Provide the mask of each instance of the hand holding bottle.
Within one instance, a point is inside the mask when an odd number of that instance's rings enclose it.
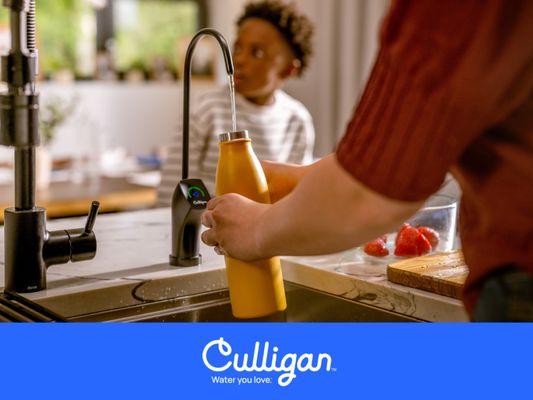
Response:
[[[244,261],[253,261],[268,258],[274,255],[264,253],[260,245],[261,241],[260,236],[262,231],[260,227],[261,217],[269,205],[253,201],[243,196],[234,193],[230,193],[211,199],[207,205],[207,209],[202,216],[202,224],[210,229],[203,232],[201,237],[203,242],[210,246],[215,246],[216,252]]]

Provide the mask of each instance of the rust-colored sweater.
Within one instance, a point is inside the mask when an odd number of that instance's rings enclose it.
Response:
[[[498,268],[510,264],[533,274],[533,0],[442,1],[417,0],[394,3],[381,31],[381,47],[367,86],[344,136],[337,149],[337,157],[341,165],[367,187],[390,198],[407,201],[423,200],[438,189],[447,171],[451,171],[459,182],[463,191],[460,214],[460,231],[465,258],[470,270],[464,294],[465,305],[470,312],[476,300],[476,290],[483,277]]]

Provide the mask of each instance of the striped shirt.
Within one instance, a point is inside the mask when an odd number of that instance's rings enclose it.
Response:
[[[236,96],[237,130],[248,130],[254,151],[259,159],[300,164],[306,164],[312,162],[314,139],[315,134],[311,116],[303,104],[279,89],[274,95],[274,101],[272,105],[260,106],[253,104],[238,94]],[[201,178],[211,193],[214,193],[215,178],[219,152],[218,143],[218,134],[231,131],[232,124],[230,100],[228,90],[224,87],[200,96],[196,107],[191,111],[190,121],[189,178]],[[168,156],[162,170],[162,177],[158,192],[157,206],[169,206],[174,189],[181,178],[182,140],[180,128],[180,133],[167,148]]]

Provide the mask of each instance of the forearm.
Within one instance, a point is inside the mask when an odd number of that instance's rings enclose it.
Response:
[[[265,256],[280,255],[310,255],[332,253],[359,245],[395,228],[416,211],[422,203],[409,203],[392,200],[373,192],[358,182],[339,165],[333,154],[316,163],[307,172],[293,192],[272,206],[262,215],[259,225],[259,244]]]
[[[270,192],[270,199],[273,204],[289,194],[299,183],[308,172],[315,168],[316,163],[314,164],[304,166],[296,164],[271,162],[272,161],[261,161],[267,180]]]

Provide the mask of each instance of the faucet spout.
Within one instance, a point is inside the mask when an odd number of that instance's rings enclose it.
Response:
[[[183,116],[183,124],[182,128],[183,132],[182,163],[182,179],[188,179],[189,153],[189,116],[190,94],[190,86],[191,74],[192,58],[196,45],[201,38],[206,35],[213,36],[219,44],[223,53],[227,74],[231,76],[234,74],[234,65],[229,47],[223,35],[215,29],[206,28],[197,32],[191,41],[188,47],[185,58],[184,77]]]
[[[218,42],[222,50],[228,75],[233,76],[234,68],[230,50],[225,38],[216,30],[207,28],[199,31],[192,39],[186,52],[184,72],[183,119],[182,179],[177,185],[173,195],[171,207],[172,215],[172,246],[169,261],[170,265],[184,267],[195,266],[201,264],[201,255],[199,251],[199,238],[201,226],[201,216],[210,198],[207,188],[200,179],[189,179],[189,115],[191,67],[193,52],[198,41],[205,35],[213,36]]]

